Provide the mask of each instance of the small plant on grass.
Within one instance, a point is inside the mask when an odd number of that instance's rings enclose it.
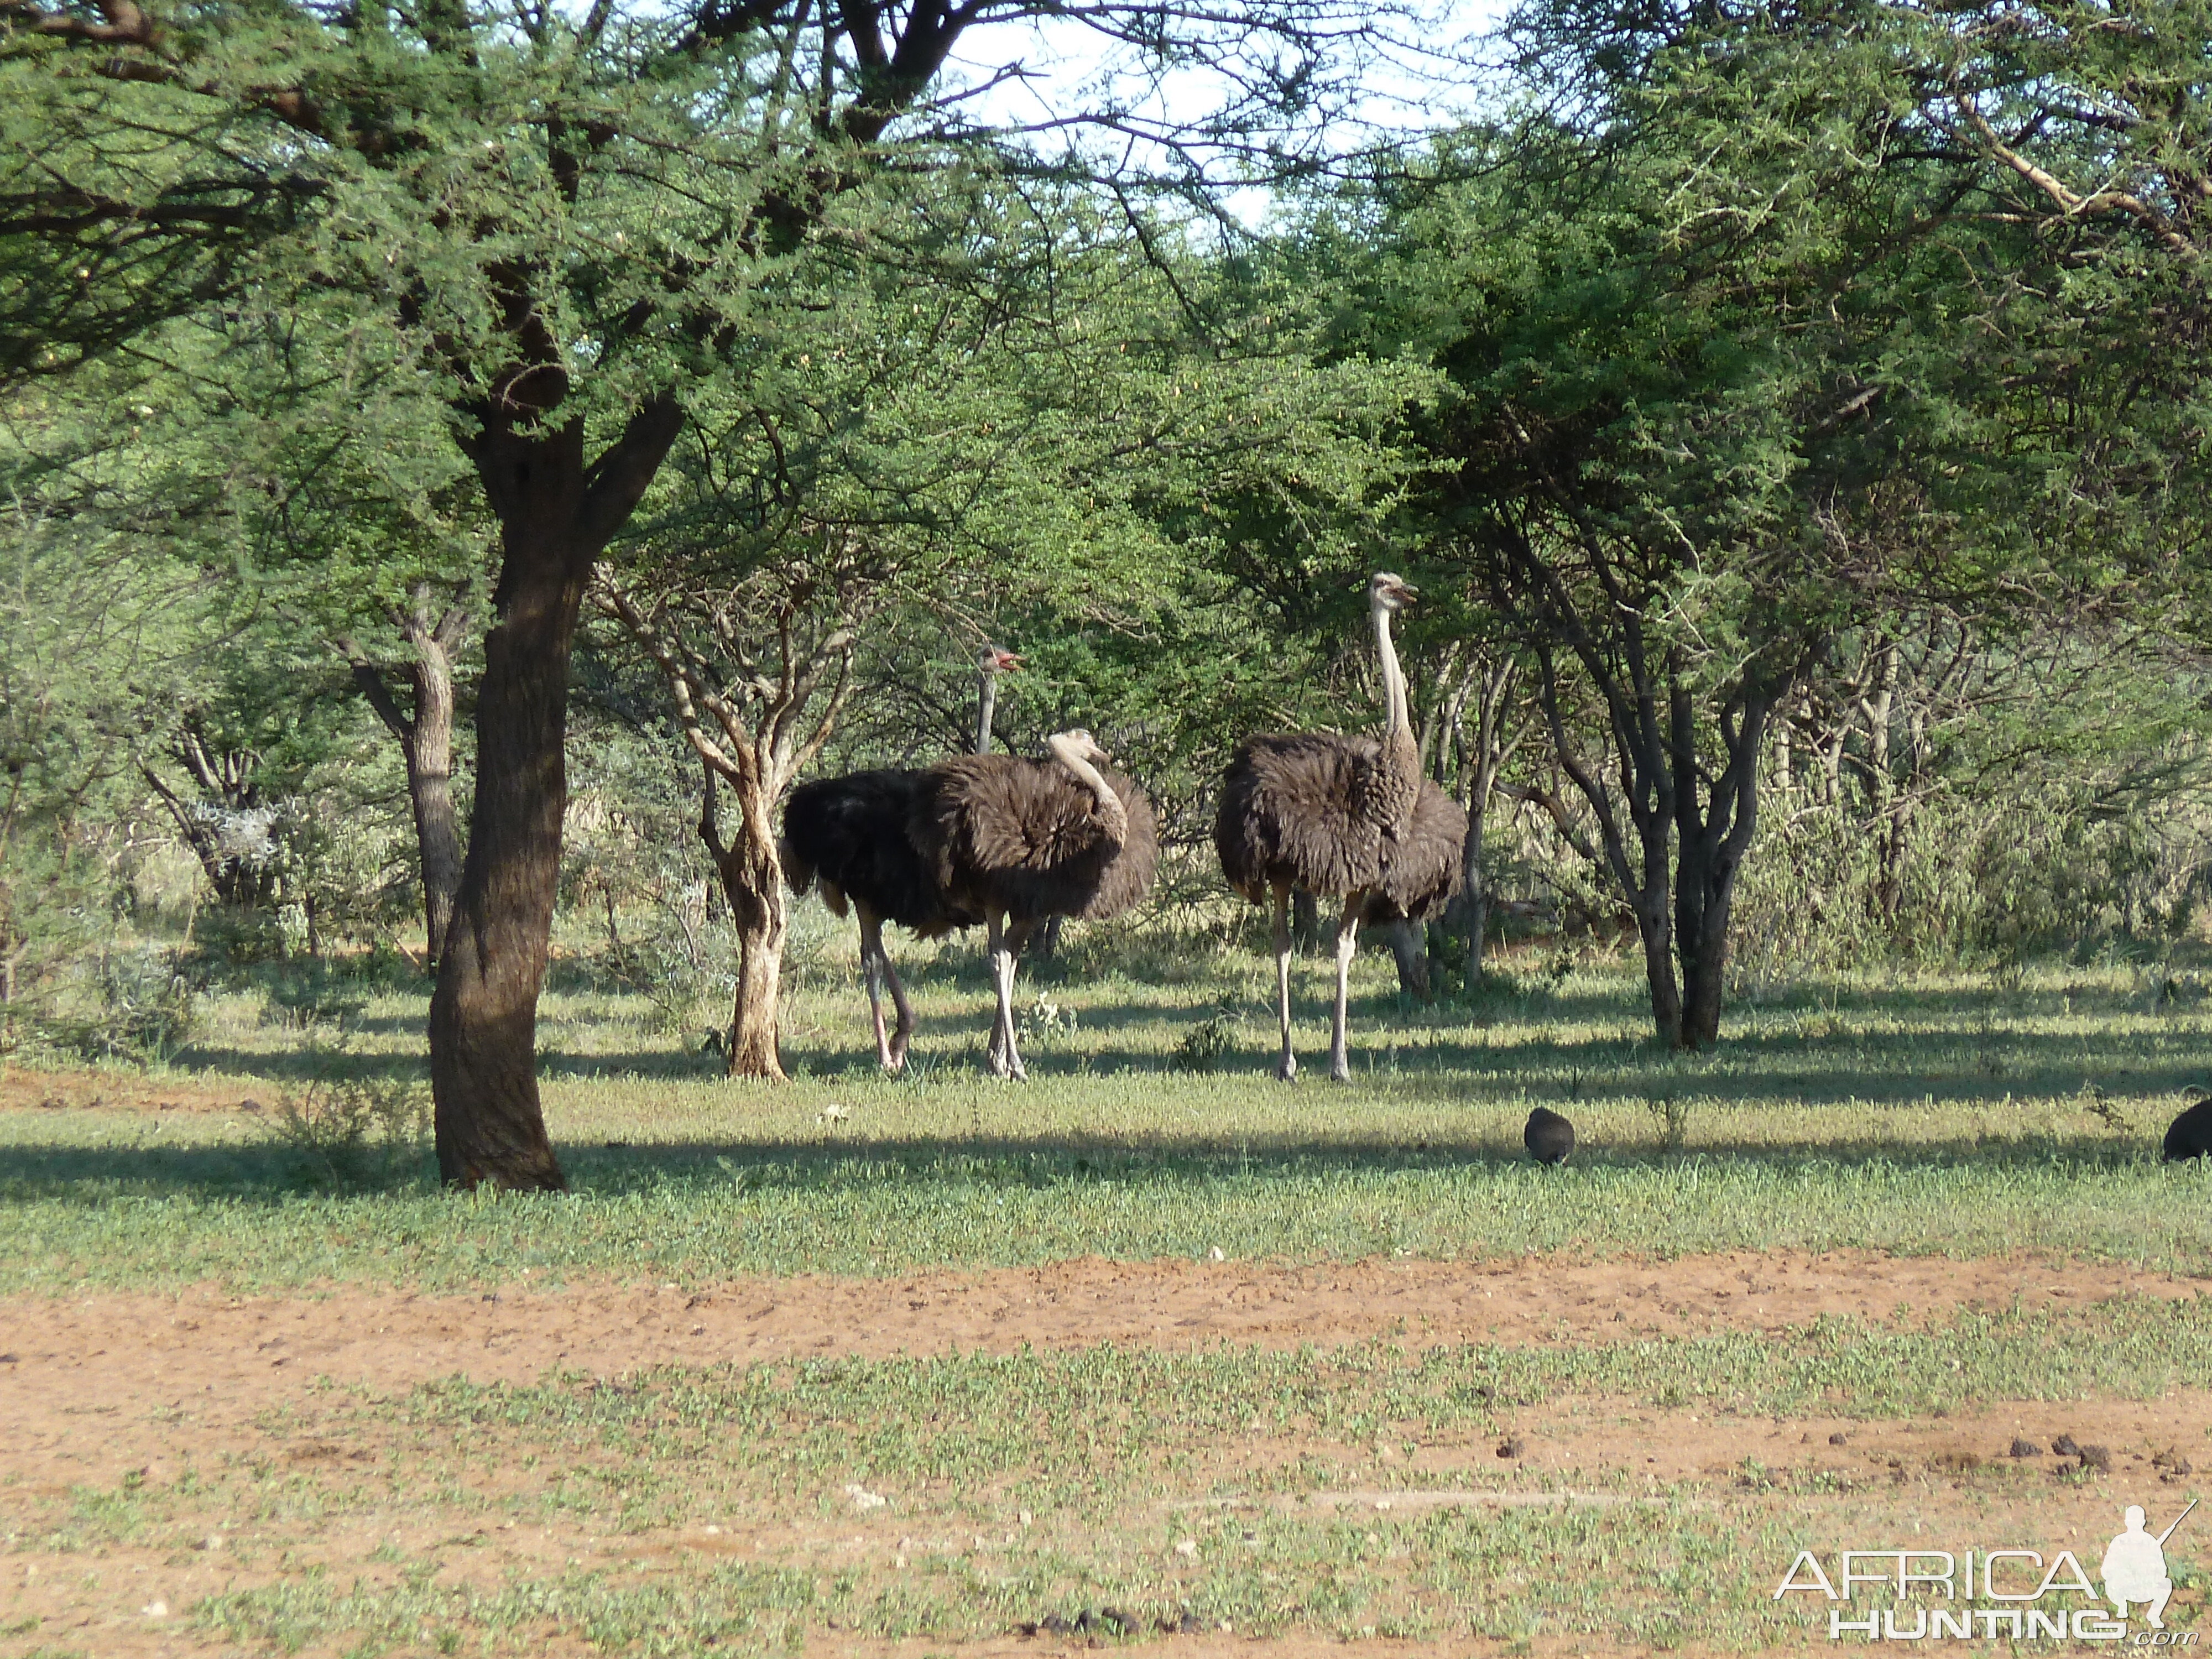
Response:
[[[1021,1042],[1048,1044],[1056,1040],[1073,1037],[1077,1025],[1077,1011],[1052,1001],[1047,990],[1039,989],[1030,1005],[1018,1017],[1018,1036]]]
[[[1658,1130],[1662,1148],[1668,1152],[1679,1152],[1685,1148],[1691,1113],[1688,1104],[1672,1095],[1647,1097],[1646,1105]]]
[[[348,1056],[335,1048],[320,1054],[315,1073],[302,1088],[287,1088],[280,1097],[268,1130],[270,1140],[292,1155],[302,1177],[310,1183],[339,1191],[380,1190],[407,1183],[418,1171],[430,1140],[433,1112],[428,1088],[418,1080],[350,1074],[342,1068]]]
[[[1236,1050],[1238,1018],[1231,1010],[1222,1009],[1188,1028],[1175,1047],[1173,1062],[1176,1070],[1201,1074],[1216,1072]]]
[[[2114,1133],[2124,1135],[2134,1135],[2136,1127],[2131,1119],[2112,1102],[2100,1085],[2088,1084],[2084,1085],[2081,1098],[2083,1110]]]

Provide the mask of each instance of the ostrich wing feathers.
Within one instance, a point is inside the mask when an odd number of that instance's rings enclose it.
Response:
[[[1056,764],[1007,756],[957,757],[928,770],[908,823],[909,835],[934,880],[957,902],[978,912],[1001,908],[1015,921],[1033,921],[1056,915],[1097,921],[1120,913],[1149,890],[1158,860],[1157,827],[1148,799],[1128,779],[1115,773],[1104,775],[1128,816],[1127,833],[1119,845],[1108,838],[1091,793]]]
[[[1365,890],[1376,895],[1368,919],[1378,921],[1433,915],[1458,890],[1467,820],[1463,811],[1434,781],[1424,780],[1406,827],[1393,836],[1372,816],[1379,775],[1386,767],[1382,745],[1372,738],[1309,733],[1250,738],[1238,747],[1224,775],[1214,836],[1224,874],[1236,891],[1260,903],[1277,884],[1298,887],[1319,896],[1346,896]]]
[[[782,858],[787,880],[796,892],[818,886],[826,904],[841,915],[849,896],[879,916],[929,937],[975,924],[981,918],[951,902],[906,832],[927,775],[908,769],[883,769],[812,781],[792,791],[783,816]]]

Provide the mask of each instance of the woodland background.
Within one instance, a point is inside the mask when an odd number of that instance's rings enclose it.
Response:
[[[739,943],[774,871],[731,869],[732,825],[768,821],[797,775],[933,759],[969,743],[975,652],[989,639],[1023,653],[998,705],[1005,747],[1085,725],[1153,794],[1170,849],[1152,902],[1115,936],[1135,962],[1256,927],[1221,889],[1207,840],[1212,781],[1244,732],[1374,721],[1358,593],[1370,568],[1399,568],[1425,592],[1402,635],[1431,770],[1477,811],[1470,890],[1407,974],[1430,996],[1470,992],[1498,941],[1537,940],[1542,961],[1634,945],[1688,993],[1662,1039],[1704,1047],[1744,986],[1843,968],[2135,961],[2181,997],[2207,926],[2206,205],[2212,181],[2202,7],[1627,5],[1537,0],[1479,40],[1402,12],[1098,15],[1143,64],[1235,37],[1207,114],[1112,149],[1136,104],[1066,112],[1073,137],[969,121],[932,28],[981,41],[1015,9],[365,12],[8,4],[0,38],[0,1051],[162,1059],[210,986],[279,959],[339,979],[429,971],[475,830],[485,632],[514,613],[516,508],[487,487],[493,406],[517,444],[568,430],[618,462],[651,415],[666,447],[592,553],[569,676],[556,963],[648,993],[673,1030],[724,1019]],[[1389,51],[1467,116],[1380,137],[1353,120],[1362,57]],[[939,55],[903,82],[884,44]],[[701,839],[702,795],[719,802],[720,861]],[[795,984],[828,930],[801,926]]]

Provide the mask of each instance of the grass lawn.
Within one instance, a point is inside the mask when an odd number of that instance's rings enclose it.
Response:
[[[46,1305],[116,1322],[110,1363],[128,1368],[136,1326],[224,1305],[396,1319],[418,1297],[463,1325],[483,1298],[612,1296],[676,1310],[740,1278],[958,1276],[1080,1261],[1245,1264],[1271,1285],[1374,1265],[1443,1263],[1537,1285],[1572,1263],[1620,1321],[1675,1298],[1716,1251],[1800,1265],[1826,1251],[1920,1259],[1931,1285],[1986,1261],[2063,1263],[2096,1293],[2057,1304],[1960,1294],[1863,1315],[1711,1304],[1697,1325],[1579,1325],[1534,1340],[1380,1332],[1348,1340],[981,1346],[904,1355],[824,1337],[818,1354],[670,1362],[619,1319],[557,1365],[318,1379],[312,1363],[221,1399],[252,1354],[166,1349],[144,1382],[54,1380],[0,1485],[18,1588],[0,1611],[0,1655],[192,1651],[664,1653],[995,1642],[1051,1654],[1085,1641],[1467,1638],[1544,1653],[1620,1644],[1729,1652],[1802,1645],[1820,1608],[1770,1594],[1798,1548],[2068,1547],[2094,1567],[2125,1502],[2177,1513],[2211,1460],[2212,1304],[2187,1284],[2212,1269],[2212,1175],[2155,1161],[2156,1138],[2188,1084],[2212,1079],[2212,1006],[2153,995],[2129,969],[2057,969],[2001,991],[1971,977],[1798,985],[1734,1009],[1717,1054],[1675,1057],[1650,1046],[1635,978],[1614,963],[1418,1006],[1362,962],[1351,1084],[1273,1082],[1267,963],[1246,955],[1159,958],[1079,951],[1043,981],[1024,1088],[981,1077],[982,981],[961,955],[915,964],[921,1024],[913,1077],[876,1077],[859,992],[830,957],[797,975],[782,1090],[722,1081],[643,998],[564,982],[540,1024],[548,1115],[575,1189],[561,1197],[447,1198],[415,1151],[374,1190],[333,1188],[270,1133],[278,1104],[312,1075],[417,1076],[423,997],[389,988],[349,991],[342,1049],[281,980],[213,1000],[197,1042],[162,1074],[15,1072],[0,1086],[0,1347],[34,1368],[96,1361],[36,1350]],[[1561,1170],[1528,1165],[1518,1127],[1534,1103],[1570,1114],[1583,1149]],[[2169,1548],[2183,1629],[2205,1604],[2187,1530]],[[1319,963],[1304,968],[1303,1052],[1325,1048]],[[1230,1041],[1215,1070],[1188,1070],[1187,1034],[1209,1018]],[[2061,1431],[2105,1444],[2104,1465],[2050,1453]]]

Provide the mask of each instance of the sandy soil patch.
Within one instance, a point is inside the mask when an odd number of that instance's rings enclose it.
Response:
[[[277,1085],[264,1084],[244,1089],[238,1084],[216,1085],[184,1078],[153,1078],[119,1073],[25,1071],[0,1067],[0,1111],[121,1110],[155,1113],[166,1112],[255,1114],[270,1109],[280,1090]]]
[[[1279,1347],[1383,1338],[1416,1346],[1476,1341],[1580,1345],[1737,1330],[1778,1332],[1827,1314],[1888,1319],[1906,1310],[1948,1319],[1972,1308],[2064,1307],[2116,1296],[2178,1298],[2206,1293],[2202,1281],[2092,1264],[1778,1253],[1576,1264],[1542,1259],[1462,1264],[1411,1261],[1296,1267],[1239,1262],[1069,1261],[1036,1267],[866,1279],[821,1276],[737,1279],[704,1290],[602,1285],[437,1297],[347,1286],[314,1296],[232,1297],[216,1291],[0,1298],[0,1464],[40,1480],[106,1480],[168,1454],[168,1431],[149,1431],[156,1413],[216,1433],[334,1382],[389,1395],[437,1377],[528,1383],[558,1368],[610,1377],[650,1367],[811,1357],[1073,1348],[1108,1342],[1186,1351],[1226,1343]]]
[[[1473,1340],[1578,1345],[1730,1330],[1780,1331],[1826,1314],[1948,1320],[1970,1307],[2075,1306],[2112,1296],[2178,1298],[2205,1292],[2195,1279],[2065,1263],[1774,1253],[1610,1263],[1382,1261],[1300,1267],[1239,1262],[1073,1261],[1039,1268],[876,1279],[738,1279],[701,1291],[601,1284],[455,1297],[347,1287],[313,1297],[231,1297],[217,1291],[0,1299],[0,1486],[40,1507],[66,1503],[71,1486],[112,1487],[134,1469],[157,1487],[243,1454],[334,1487],[378,1479],[392,1455],[372,1419],[337,1415],[332,1382],[387,1397],[434,1377],[531,1382],[556,1366],[607,1378],[660,1364],[1122,1344],[1187,1350],[1221,1344],[1323,1345],[1382,1337],[1416,1346]],[[1255,1479],[1249,1498],[1208,1497],[1163,1509],[1263,1510],[1322,1521],[1526,1506],[1623,1508],[1685,1493],[1729,1515],[1814,1504],[1838,1513],[1894,1516],[1946,1537],[2030,1516],[2043,1538],[2111,1533],[2116,1503],[2179,1501],[2198,1483],[2154,1457],[2204,1447],[2212,1392],[2192,1390],[2156,1401],[1984,1401],[1936,1419],[1875,1423],[1658,1409],[1635,1400],[1577,1399],[1573,1413],[1510,1410],[1492,1439],[1373,1449],[1340,1489],[1289,1491]],[[362,1571],[383,1539],[473,1580],[558,1571],[568,1562],[657,1572],[731,1554],[879,1573],[904,1549],[970,1544],[906,1535],[933,1525],[923,1495],[892,1493],[886,1507],[842,1520],[728,1515],[715,1527],[607,1538],[424,1513],[313,1529],[301,1558]],[[123,1658],[210,1651],[179,1620],[203,1595],[269,1579],[270,1566],[244,1571],[222,1547],[183,1548],[173,1540],[82,1557],[14,1553],[0,1591],[0,1626],[36,1616],[39,1641]],[[1196,1659],[1314,1659],[1343,1644],[1317,1633],[1261,1641],[1210,1632],[1149,1638],[1150,1650]],[[1238,1471],[1281,1470],[1318,1449],[1260,1436],[1213,1450],[1185,1491],[1234,1491]],[[823,1629],[809,1634],[807,1659],[919,1659],[949,1644],[873,1643]],[[957,1644],[963,1659],[1049,1659],[1085,1644],[1050,1632]],[[2048,1449],[2062,1433],[2108,1449],[2110,1469],[2082,1480]],[[1407,1659],[1493,1653],[1490,1644],[1360,1644]],[[2044,1455],[2008,1458],[2015,1435],[2036,1441]],[[1538,1655],[1583,1650],[1539,1640]],[[549,1641],[549,1655],[589,1650]]]

